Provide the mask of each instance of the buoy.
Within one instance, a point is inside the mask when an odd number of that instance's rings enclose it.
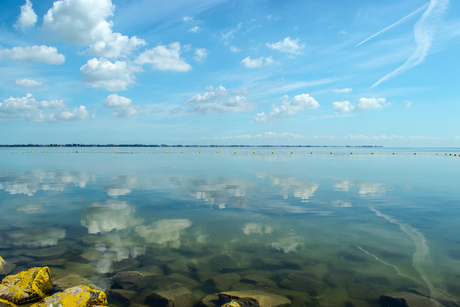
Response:
[[[201,151],[198,153],[201,154]]]
[[[150,151],[147,152],[150,154]]]
[[[20,152],[21,153],[22,153],[21,149]]]
[[[438,153],[435,154],[438,155]]]
[[[10,152],[10,150],[7,151]]]
[[[118,151],[115,152],[118,153]]]
[[[219,154],[219,152],[216,153]]]
[[[78,151],[75,152],[78,153]]]
[[[185,151],[182,151],[182,155],[184,152]]]
[[[167,152],[168,151],[165,151],[165,155]]]
[[[32,154],[34,152],[32,149]]]
[[[310,153],[313,154],[313,152]]]
[[[452,156],[451,152],[449,155]]]
[[[69,152],[72,153],[72,151]]]
[[[255,154],[255,152],[252,153]]]
[[[371,154],[374,155],[373,151]]]
[[[134,151],[132,151],[132,154],[134,154]]]
[[[237,154],[237,152],[234,153]]]
[[[330,152],[331,156],[333,153],[334,152]]]
[[[87,153],[87,151],[84,152]]]
[[[46,153],[46,150],[43,152]]]
[[[394,151],[392,154],[395,155]]]
[[[447,155],[447,153],[444,154]]]
[[[274,152],[271,153],[274,154]]]
[[[416,155],[416,153],[413,154]]]
[[[351,155],[353,155],[353,152],[351,152]]]
[[[457,156],[457,154],[454,154],[454,156]]]
[[[99,152],[102,153],[102,151]]]
[[[293,152],[290,153],[293,154]]]

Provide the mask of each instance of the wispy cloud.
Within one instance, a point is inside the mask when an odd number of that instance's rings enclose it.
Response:
[[[419,19],[414,27],[415,42],[417,43],[417,48],[410,58],[400,67],[378,80],[372,87],[373,88],[381,83],[406,71],[414,67],[423,62],[428,52],[434,38],[436,25],[442,15],[446,9],[449,2],[449,0],[431,0],[426,11],[425,11],[420,20]]]
[[[430,3],[426,3],[426,4],[414,11],[408,15],[404,17],[398,21],[380,31],[371,36],[366,39],[362,41],[358,44],[355,46],[357,47],[375,37],[389,30],[407,20],[415,15],[420,12],[427,8]]]

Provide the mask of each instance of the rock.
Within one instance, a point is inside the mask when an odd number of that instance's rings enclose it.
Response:
[[[240,281],[241,277],[236,273],[225,273],[227,274],[222,274],[217,276],[213,278],[212,279],[216,288],[221,292],[230,290],[232,286],[236,283]]]
[[[277,295],[266,293],[261,291],[252,290],[248,291],[232,291],[219,293],[219,300],[222,302],[229,302],[235,299],[241,307],[251,306],[266,307],[288,307],[292,304],[290,300],[284,297]]]
[[[113,278],[113,282],[124,289],[130,290],[131,289],[135,289],[137,286],[137,284],[145,275],[138,272],[132,271],[127,271],[123,272],[120,272],[116,274]]]
[[[0,285],[0,298],[5,299],[16,304],[20,304],[36,300],[41,299],[50,294],[52,290],[52,285],[49,267],[38,267],[36,268],[32,268],[26,271],[21,272],[15,275],[8,276],[3,279]]]
[[[243,283],[248,283],[255,286],[255,289],[259,290],[268,291],[274,291],[279,288],[278,287],[273,281],[267,278],[261,277],[257,275],[253,274],[244,277],[241,281]]]
[[[67,262],[65,266],[65,269],[72,272],[77,273],[79,273],[77,274],[84,277],[89,276],[93,276],[96,271],[91,265],[83,263],[71,262]]]
[[[35,266],[62,266],[66,263],[65,259],[42,259],[44,260],[34,261],[29,263],[30,265]]]
[[[113,289],[108,291],[107,295],[108,303],[109,301],[112,306],[112,304],[116,306],[122,307],[126,307],[130,306],[130,300],[137,296],[137,292],[128,290],[117,289]]]
[[[77,286],[84,285],[96,290],[101,290],[96,286],[89,280],[79,275],[75,274],[70,274],[66,276],[66,277],[58,279],[53,282],[53,285],[56,286],[56,290],[59,291],[63,291],[63,290]]]
[[[2,264],[2,267],[0,271],[2,275],[7,275],[11,273],[16,267],[16,264],[9,262],[4,262],[4,264]]]
[[[146,302],[149,306],[162,307],[190,307],[193,305],[193,301],[191,292],[185,288],[181,283],[175,283],[168,286],[154,291],[146,297]]]
[[[367,283],[360,282],[360,283],[356,282],[352,282],[347,285],[347,289],[350,297],[357,299],[364,300],[377,300],[381,294],[389,291],[389,288],[384,286],[367,282]]]
[[[51,296],[46,298],[40,302],[33,305],[29,307],[38,307],[61,306],[83,307],[92,306],[107,306],[107,301],[105,293],[101,291],[94,290],[86,286],[76,286],[55,294]]]
[[[323,282],[315,280],[311,278],[291,273],[286,276],[288,277],[280,282],[283,287],[297,291],[302,292],[314,292],[323,291],[327,288],[327,284]]]
[[[103,254],[100,253],[92,250],[88,251],[87,251],[79,256],[86,260],[90,262],[97,260],[103,257]]]
[[[8,263],[13,263],[17,265],[22,265],[27,263],[31,263],[33,260],[32,258],[28,257],[20,256],[16,256],[18,257],[9,258],[4,260]]]
[[[118,262],[114,262],[112,265],[112,271],[113,273],[117,273],[123,271],[130,271],[134,270],[139,267],[140,263],[136,260],[132,258],[126,258],[128,259],[124,259]]]
[[[223,272],[233,272],[246,269],[250,267],[250,263],[248,262],[239,262],[232,257],[228,255],[218,255],[211,259],[210,262],[213,265],[217,267]]]
[[[140,267],[136,269],[136,272],[138,272],[145,275],[163,275],[163,270],[159,267],[155,265],[151,265],[151,266],[144,267]]]
[[[406,292],[400,292],[396,293],[392,293],[383,295],[380,296],[379,302],[382,306],[389,307],[442,307],[443,305],[432,299],[427,297],[417,295],[412,293]]]
[[[216,294],[211,294],[213,295],[208,295],[202,299],[198,305],[196,306],[201,307],[216,307],[220,306],[219,301],[219,296]]]
[[[16,305],[6,300],[0,299],[0,307],[17,307]]]
[[[262,259],[258,259],[258,264],[262,270],[263,269],[269,270],[282,268],[283,266],[282,262],[278,259],[274,258],[260,258]]]
[[[25,255],[34,258],[58,258],[62,255],[68,251],[68,248],[61,246],[54,246],[52,247],[33,250],[28,250],[23,253]]]
[[[174,273],[173,274],[166,276],[169,278],[174,280],[174,282],[178,282],[184,285],[186,288],[191,289],[197,288],[201,286],[201,284],[195,280],[192,279],[180,274]]]
[[[188,272],[190,272],[190,268],[184,263],[183,262],[173,261],[175,262],[170,262],[164,265],[165,271],[167,274],[172,273],[178,273],[182,274]]]

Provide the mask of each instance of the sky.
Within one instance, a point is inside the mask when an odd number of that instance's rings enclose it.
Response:
[[[295,0],[261,1],[189,0],[162,1],[152,0],[64,0],[58,1],[13,0],[0,2],[0,144],[38,144],[93,143],[109,144],[286,145],[376,145],[388,147],[460,147],[460,2],[445,0],[393,0],[383,1]]]

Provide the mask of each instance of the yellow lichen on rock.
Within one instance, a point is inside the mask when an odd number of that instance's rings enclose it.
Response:
[[[0,307],[17,307],[16,305],[6,300],[0,299]]]
[[[240,307],[240,305],[235,301],[231,301],[233,302],[224,303],[226,304],[222,305],[222,307]]]
[[[57,293],[52,296],[46,298],[40,302],[32,305],[29,307],[47,307],[51,306],[62,307],[86,307],[103,306],[107,306],[107,301],[105,293],[101,291],[94,290],[86,286],[77,286],[64,290],[63,292]]]
[[[0,298],[4,299],[16,304],[20,304],[44,298],[51,293],[52,287],[50,272],[48,267],[35,267],[25,271],[21,272],[15,275],[8,276],[3,279],[0,285]]]

